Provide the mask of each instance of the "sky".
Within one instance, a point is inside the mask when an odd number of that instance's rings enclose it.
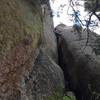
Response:
[[[53,16],[54,26],[55,27],[61,23],[62,23],[68,26],[73,26],[73,17],[68,14],[73,14],[73,10],[72,10],[70,6],[69,8],[69,2],[68,1],[70,0],[50,0],[51,8],[52,8],[54,17]],[[83,19],[87,17],[86,16],[88,12],[85,12],[84,7],[84,1],[80,1],[79,4],[82,6],[78,6],[76,1],[78,0],[74,0],[75,6],[74,4],[74,9],[77,10],[81,11],[80,12],[80,19],[83,20],[85,20]],[[99,35],[100,33],[100,22],[98,23],[99,25],[99,27],[95,28],[94,32],[98,33]],[[65,5],[64,8],[65,9],[61,9],[60,5]],[[94,20],[96,20],[96,17],[94,16],[91,18]],[[58,18],[57,13],[59,11],[60,16]],[[93,30],[92,28],[91,30]]]

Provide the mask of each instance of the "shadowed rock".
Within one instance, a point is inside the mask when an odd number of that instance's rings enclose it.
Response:
[[[100,56],[99,51],[100,47],[99,44],[99,40],[100,36],[99,36],[92,32],[91,31],[88,38],[87,35],[88,37],[86,30],[83,30],[80,35],[80,33],[79,33],[71,27],[66,26],[62,25],[59,25],[56,27],[57,33],[58,31],[61,36],[60,35],[58,45],[59,55],[59,59],[60,65],[62,68],[64,72],[66,81],[68,81],[69,88],[75,92],[78,99],[79,100],[91,100],[92,97],[92,100],[93,100],[97,97],[99,97],[100,89]],[[87,37],[88,39],[88,44],[87,41]],[[98,99],[99,100],[100,98]]]

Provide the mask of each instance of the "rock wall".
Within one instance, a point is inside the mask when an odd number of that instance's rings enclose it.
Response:
[[[62,98],[63,94],[63,91],[62,93],[64,87],[63,82],[64,81],[63,76],[62,70],[60,68],[55,62],[56,61],[57,63],[57,56],[56,39],[54,33],[53,35],[53,30],[52,19],[50,16],[50,8],[49,4],[47,0],[40,0],[10,0],[1,0],[0,3],[0,33],[0,100],[49,100],[49,98],[53,97],[56,92],[60,94],[58,98]]]
[[[67,88],[68,88],[75,92],[78,100],[95,100],[97,97],[97,100],[99,100],[100,98],[99,94],[100,92],[100,57],[99,51],[100,49],[99,42],[100,36],[99,36],[94,33],[90,31],[89,30],[89,35],[88,35],[86,30],[82,30],[81,33],[78,33],[77,30],[76,30],[71,27],[66,26],[62,24],[56,27],[56,31],[55,31],[59,36],[58,46],[60,59],[59,61],[62,68],[64,72]],[[88,38],[88,43],[87,41]]]
[[[43,22],[43,33],[44,33],[43,37],[42,41],[43,40],[42,42],[44,47],[45,47],[46,52],[52,57],[52,59],[56,61],[56,63],[58,58],[57,47],[57,42],[56,37],[53,31],[54,30],[52,16],[52,12],[50,6],[51,5],[47,6],[46,4],[43,4],[42,7]]]

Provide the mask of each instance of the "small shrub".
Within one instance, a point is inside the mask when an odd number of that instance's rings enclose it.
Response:
[[[66,96],[65,97],[64,95],[63,100],[72,100],[70,97]]]

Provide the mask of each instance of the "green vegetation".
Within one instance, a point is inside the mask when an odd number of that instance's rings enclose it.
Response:
[[[70,97],[66,96],[65,97],[64,95],[63,100],[72,100]]]
[[[59,93],[55,93],[51,98],[50,96],[48,100],[77,100],[72,96],[64,96],[62,97]]]
[[[64,85],[62,81],[59,87],[58,85],[58,88],[53,92],[51,96],[48,97],[48,100],[62,100],[63,98],[64,93],[63,95],[64,91],[63,93]]]
[[[64,92],[62,90],[58,91],[60,90],[56,91],[55,91],[52,96],[49,97],[48,100],[76,100],[75,96],[71,95],[73,94],[69,95],[67,95],[61,94]],[[70,93],[70,92],[69,91],[69,93]]]
[[[92,11],[96,6],[97,4],[96,3],[97,1],[99,5],[100,4],[100,0],[84,0],[85,2],[85,7],[87,11]],[[98,7],[96,11],[100,11],[100,7]]]
[[[54,94],[47,99],[49,100],[62,100],[63,97],[61,96],[60,92],[54,92],[56,93],[52,93]]]

